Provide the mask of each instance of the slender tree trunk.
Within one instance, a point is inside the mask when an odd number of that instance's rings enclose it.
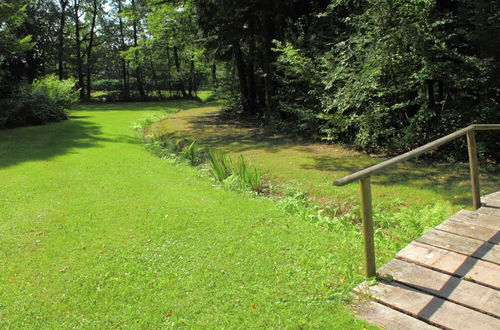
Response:
[[[213,84],[216,84],[217,80],[217,68],[216,64],[212,64],[211,69],[212,78]]]
[[[242,106],[245,113],[249,113],[248,87],[246,74],[245,65],[242,52],[240,46],[237,42],[233,42],[233,51],[236,67],[240,85],[240,91],[242,99]]]
[[[146,100],[146,94],[144,88],[143,73],[143,69],[141,64],[138,64],[136,70],[136,75],[137,85],[140,96],[142,101]],[[138,25],[136,16],[137,14],[135,0],[132,0],[131,2],[133,10],[134,10],[134,14],[132,22],[133,22],[133,33],[134,47],[138,47],[138,29],[137,25]]]
[[[249,54],[247,62],[248,62],[247,68],[248,86],[248,104],[250,113],[255,114],[258,112],[257,105],[257,92],[255,72],[255,65],[254,63],[256,50],[256,46],[254,37],[251,37],[249,44]]]
[[[161,87],[159,83],[154,64],[152,54],[152,53],[150,50],[149,57],[151,70],[154,83],[157,90],[158,95],[160,99],[164,99],[163,98]]]
[[[274,101],[275,83],[273,77],[272,64],[274,61],[274,55],[272,50],[273,42],[275,38],[275,30],[273,16],[273,2],[268,0],[264,4],[264,12],[262,16],[263,24],[263,33],[262,62],[262,67],[264,74],[265,105],[266,109],[266,115],[271,116],[273,115],[275,110]]]
[[[190,62],[190,68],[189,85],[189,89],[188,93],[191,98],[194,96],[195,92],[195,84],[194,80],[195,65],[193,57]]]
[[[122,80],[122,84],[123,86],[122,91],[123,99],[127,102],[130,98],[130,91],[128,75],[128,66],[126,61],[123,57],[121,60]],[[120,35],[120,50],[125,52],[126,48],[126,44],[125,42],[123,22],[121,15],[122,11],[122,0],[117,0],[118,8],[119,31]]]
[[[94,41],[95,33],[95,29],[97,13],[98,8],[97,7],[97,0],[93,0],[93,9],[91,25],[90,31],[89,42],[87,49],[87,54],[86,77],[86,86],[87,90],[86,97],[87,101],[91,101],[91,75],[93,60],[92,53]]]
[[[178,50],[177,46],[174,46],[173,48],[173,52],[174,60],[177,71],[179,75],[179,80],[181,92],[183,96],[183,97],[187,98],[189,96],[186,91],[185,88],[185,86],[183,78],[183,74],[180,61],[178,54]]]
[[[172,68],[171,62],[170,49],[168,46],[166,49],[167,60],[168,74],[168,83],[169,93],[169,97],[172,97],[173,93],[172,92],[172,80],[171,78],[172,76],[171,71],[172,73],[171,66]]]
[[[60,20],[60,24],[58,46],[58,72],[59,80],[62,80],[64,77],[63,58],[64,56],[64,32],[66,17],[66,9],[69,0],[60,0],[61,11]]]
[[[74,10],[75,32],[76,51],[77,63],[77,70],[78,86],[80,89],[80,99],[85,99],[85,89],[83,69],[83,61],[81,52],[81,48],[80,29],[81,29],[80,24],[79,12],[80,6],[80,0],[74,0]]]

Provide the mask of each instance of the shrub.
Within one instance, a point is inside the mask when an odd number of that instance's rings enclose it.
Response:
[[[67,109],[78,100],[78,93],[73,89],[75,81],[71,79],[59,81],[55,75],[50,75],[35,81],[30,85],[25,84],[19,87],[14,97],[3,100],[0,105],[0,128],[14,127],[28,125],[38,125],[50,122],[55,122],[67,119]]]

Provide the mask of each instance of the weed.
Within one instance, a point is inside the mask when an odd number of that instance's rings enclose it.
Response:
[[[259,170],[254,166],[249,166],[244,157],[241,154],[236,165],[234,168],[234,173],[239,176],[240,180],[248,186],[252,190],[256,192],[261,192],[263,187],[262,182],[262,176]]]
[[[198,141],[194,141],[185,148],[184,149],[181,154],[182,158],[189,162],[190,166],[195,166],[199,165],[203,163],[205,159],[205,155],[204,151],[200,148],[197,142]]]
[[[210,172],[214,178],[218,181],[222,183],[228,178],[232,175],[232,163],[230,158],[224,153],[220,151],[213,149],[209,149]]]
[[[174,156],[181,152],[182,148],[182,142],[181,140],[169,139],[164,141],[163,146],[165,150],[168,154],[174,155]]]

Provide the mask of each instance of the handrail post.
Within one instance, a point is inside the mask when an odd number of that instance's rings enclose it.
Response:
[[[361,209],[363,229],[364,240],[365,244],[364,246],[365,252],[365,274],[367,278],[372,277],[376,275],[375,255],[374,240],[374,232],[372,210],[372,200],[371,189],[370,176],[360,179],[361,197]]]
[[[476,142],[475,135],[475,130],[472,130],[467,133],[468,150],[469,158],[470,173],[471,179],[472,193],[474,209],[478,210],[481,206],[480,188],[479,181],[478,163]]]

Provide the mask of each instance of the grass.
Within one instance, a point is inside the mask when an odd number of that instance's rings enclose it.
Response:
[[[91,92],[92,100],[97,101],[101,101],[106,100],[106,97],[110,94],[116,94],[120,93],[119,89],[114,91],[95,91]],[[197,97],[202,101],[206,101],[210,99],[213,95],[213,92],[208,90],[201,90],[196,93],[196,97]],[[163,90],[162,93],[163,98],[168,98],[170,95],[168,90]],[[157,98],[158,96],[157,91],[151,92],[150,90],[150,97]],[[132,91],[132,96],[135,92],[136,91]],[[139,97],[136,94],[135,97]]]
[[[362,250],[360,231],[346,223],[334,223],[335,229],[327,230],[311,221],[303,221],[300,215],[291,215],[282,204],[263,198],[251,199],[242,194],[214,188],[211,181],[194,168],[176,164],[152,155],[133,132],[130,125],[146,115],[160,116],[195,107],[212,107],[216,105],[185,102],[128,103],[83,105],[72,111],[70,121],[42,126],[0,131],[0,322],[0,328],[151,328],[174,327],[205,328],[253,328],[258,327],[297,328],[312,327],[352,329],[371,328],[353,317],[346,303],[349,290],[362,279]],[[300,198],[290,195],[287,209],[301,209]]]
[[[326,215],[359,230],[359,208],[358,204],[359,184],[337,187],[332,184],[334,180],[357,171],[365,167],[381,162],[383,158],[354,151],[339,145],[330,145],[310,142],[295,138],[271,134],[259,128],[255,124],[222,118],[219,114],[220,108],[216,104],[210,107],[197,108],[177,113],[153,125],[151,130],[159,134],[165,134],[175,138],[195,139],[201,144],[224,151],[234,158],[242,155],[261,170],[270,181],[274,189],[285,198],[285,202],[297,206],[302,205],[302,211],[297,207],[290,208],[297,214],[317,222]],[[372,178],[375,212],[377,264],[380,266],[393,257],[395,253],[428,229],[443,221],[450,215],[463,208],[471,209],[471,197],[468,165],[460,163],[445,164],[447,163],[430,164],[423,162],[407,162]],[[497,190],[500,185],[500,172],[498,167],[491,164],[481,164],[481,186],[483,195]],[[311,209],[315,204],[317,209],[311,215]],[[316,212],[320,212],[319,219]],[[305,195],[309,201],[304,200]]]

